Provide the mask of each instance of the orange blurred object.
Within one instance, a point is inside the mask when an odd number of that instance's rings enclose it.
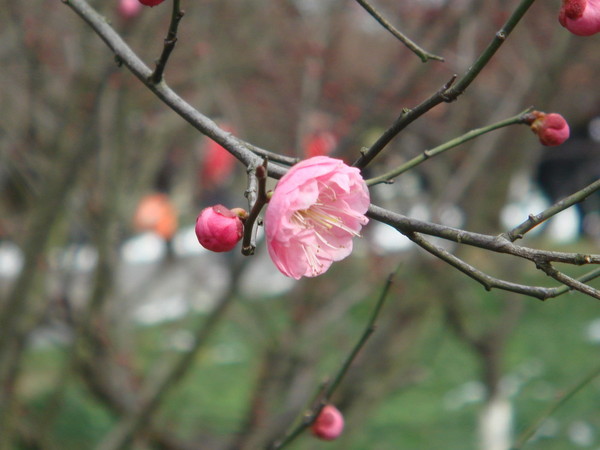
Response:
[[[177,213],[175,208],[166,194],[158,193],[145,195],[139,203],[133,219],[134,228],[139,231],[151,231],[169,241],[173,237],[178,225]]]

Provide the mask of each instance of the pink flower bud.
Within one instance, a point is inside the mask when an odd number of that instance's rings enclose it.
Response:
[[[196,235],[201,245],[207,249],[216,252],[224,252],[232,250],[243,235],[243,225],[239,215],[234,211],[228,209],[222,205],[216,205],[204,209],[197,218],[195,229]],[[244,210],[235,209],[239,212]]]
[[[138,0],[142,5],[153,7],[163,2],[165,0]]]
[[[589,36],[594,34],[600,32],[600,0],[563,0],[559,15],[559,21],[561,25],[576,35],[583,36]]]
[[[344,428],[344,419],[342,413],[334,406],[329,404],[324,406],[316,420],[313,423],[311,427],[312,433],[318,438],[324,440],[334,440],[340,436]]]
[[[138,15],[142,7],[141,3],[137,0],[119,0],[118,10],[119,14],[125,19],[130,19]]]
[[[533,132],[537,134],[542,145],[549,146],[556,146],[565,142],[568,138],[570,134],[570,129],[568,124],[561,114],[553,113],[548,114],[538,111],[534,111],[528,115],[528,120],[525,121],[530,125]]]

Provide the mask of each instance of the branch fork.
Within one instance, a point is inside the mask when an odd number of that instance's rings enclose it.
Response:
[[[268,203],[269,197],[266,187],[266,183],[268,171],[268,159],[264,158],[263,163],[255,167],[249,167],[247,171],[248,173],[248,186],[245,195],[249,203],[250,211],[244,222],[244,232],[242,244],[242,254],[246,256],[253,255],[256,247],[256,235],[260,222],[258,219],[262,208]]]

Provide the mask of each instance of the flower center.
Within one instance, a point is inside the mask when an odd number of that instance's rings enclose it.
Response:
[[[323,245],[337,251],[345,247],[343,244],[333,245],[330,238],[339,237],[339,229],[348,234],[350,238],[360,236],[359,233],[345,224],[343,219],[335,213],[339,210],[330,205],[317,202],[307,209],[295,211],[290,219],[301,228],[312,231],[316,239],[302,242],[301,246],[313,273],[316,275],[320,273],[324,265],[320,260],[320,253]],[[350,211],[346,212],[359,220],[362,216]]]
[[[295,211],[292,216],[292,221],[304,228],[314,230],[315,233],[324,243],[328,244],[325,236],[332,233],[335,229],[342,230],[353,236],[358,237],[359,233],[346,225],[340,216],[335,215],[336,208],[318,202],[308,208],[309,209]],[[357,218],[359,218],[359,215],[351,214]]]

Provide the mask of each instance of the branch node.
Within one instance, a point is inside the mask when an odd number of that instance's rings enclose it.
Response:
[[[248,186],[244,194],[248,200],[250,209],[249,213],[244,224],[244,232],[242,246],[242,254],[245,256],[253,255],[256,247],[256,240],[257,226],[263,223],[259,219],[259,215],[262,209],[269,199],[269,196],[266,190],[267,171],[268,159],[265,157],[262,164],[255,167],[251,166],[247,168],[248,180]]]

